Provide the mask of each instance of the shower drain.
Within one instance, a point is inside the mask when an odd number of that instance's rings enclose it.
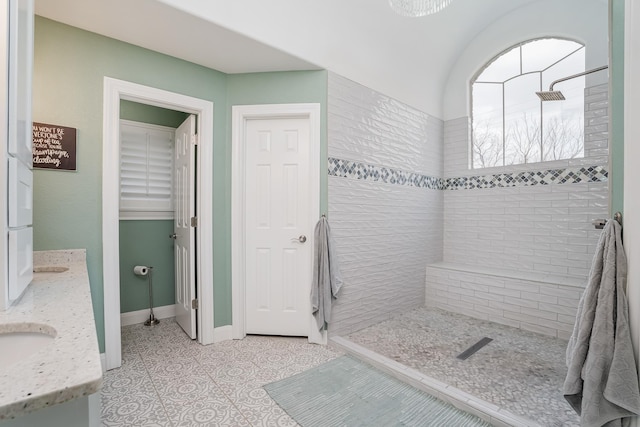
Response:
[[[482,348],[494,340],[485,336],[466,350],[461,353],[457,356],[456,357],[461,360],[465,360],[474,354]]]

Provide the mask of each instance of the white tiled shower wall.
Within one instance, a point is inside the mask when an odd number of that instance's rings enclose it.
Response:
[[[600,232],[594,229],[591,220],[608,216],[608,182],[557,183],[481,189],[457,189],[446,178],[545,171],[556,169],[568,172],[592,166],[605,170],[608,166],[608,136],[607,85],[587,89],[585,100],[585,158],[552,162],[473,171],[468,168],[469,119],[465,117],[444,123],[386,96],[330,72],[328,94],[329,216],[341,263],[345,284],[334,308],[330,333],[341,335],[374,324],[404,310],[426,303],[472,316],[564,338],[570,334],[577,306]]]
[[[428,272],[426,304],[459,311],[472,316],[531,329],[528,325],[540,324],[538,332],[565,337],[572,324],[578,298],[585,283],[600,232],[591,223],[592,219],[608,217],[608,183],[604,181],[497,188],[444,190],[444,236],[443,261],[461,266],[458,270],[430,268]],[[478,170],[468,170],[469,119],[465,117],[445,122],[445,177],[453,177],[599,166],[608,167],[608,113],[607,84],[586,89],[585,100],[585,158],[537,164]],[[556,280],[541,286],[508,278],[508,272],[501,278],[463,271],[481,266],[529,273],[533,279],[548,275],[564,276],[574,284],[568,287]],[[506,283],[512,285],[509,297],[518,298],[519,304],[509,304],[500,293]],[[498,286],[490,292],[487,287],[492,281]],[[565,296],[558,305],[558,290]],[[551,296],[544,293],[544,289],[554,289]]]
[[[330,332],[339,336],[375,324],[399,312],[423,305],[425,294],[425,272],[427,264],[442,260],[442,235],[443,191],[439,190],[361,177],[351,174],[347,177],[329,176],[329,220],[338,252],[345,284],[333,308]],[[432,177],[442,177],[442,121],[333,73],[329,73],[328,88],[328,154],[330,158],[368,165],[377,170],[385,168]]]
[[[577,279],[566,277],[562,278],[525,272],[503,271],[494,267],[488,268],[466,266],[462,269],[460,264],[437,263],[427,267],[427,280],[428,286],[427,305],[436,306],[445,310],[456,312],[469,316],[565,339],[569,339],[575,320],[576,310],[582,290]]]

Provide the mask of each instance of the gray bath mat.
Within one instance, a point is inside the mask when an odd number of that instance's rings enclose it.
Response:
[[[304,427],[363,426],[458,426],[491,426],[478,417],[464,412],[367,365],[348,356],[343,356],[291,377],[263,386],[269,394],[298,424]]]

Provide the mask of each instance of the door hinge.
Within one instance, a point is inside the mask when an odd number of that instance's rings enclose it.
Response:
[[[191,135],[191,138],[192,144],[197,146],[198,144],[198,139],[199,139],[197,134],[193,134],[195,135]]]
[[[193,299],[192,302],[191,307],[192,305],[192,309],[199,309],[199,304],[198,299]]]
[[[197,217],[193,216],[195,217],[191,217],[190,223],[191,227],[197,227]]]

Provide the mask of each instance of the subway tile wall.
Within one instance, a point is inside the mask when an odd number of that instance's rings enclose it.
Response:
[[[585,158],[535,164],[477,170],[468,170],[468,148],[470,121],[467,117],[445,122],[445,179],[464,182],[460,177],[507,174],[512,176],[521,171],[538,172],[549,175],[549,171],[560,170],[566,176],[579,176],[577,180],[507,187],[451,189],[444,191],[444,236],[443,259],[450,267],[431,266],[427,271],[427,304],[481,318],[563,338],[570,334],[579,297],[585,284],[600,233],[590,222],[594,219],[608,217],[609,188],[607,179],[608,157],[608,97],[607,84],[585,90]],[[508,270],[500,277],[469,271],[481,267],[499,271]],[[513,272],[527,272],[532,281],[513,277]],[[535,281],[536,277],[557,278]]]
[[[493,173],[513,172],[518,170],[539,171],[566,168],[599,169],[592,182],[587,179],[579,183],[556,183],[544,185],[445,191],[444,202],[444,261],[450,262],[573,276],[586,278],[600,231],[594,229],[591,220],[608,217],[608,183],[606,177],[608,150],[607,141],[608,135],[607,84],[587,89],[585,96],[585,158],[551,162],[542,165],[536,164],[478,170],[469,170],[459,153],[468,147],[469,122],[467,118],[452,120],[445,124],[445,155],[452,153],[453,160],[447,158],[445,176],[453,177]]]
[[[443,173],[445,178],[452,178],[469,175],[470,155],[469,141],[471,140],[470,128],[471,129],[470,117],[461,117],[461,118],[449,120],[444,123],[444,169]]]
[[[424,303],[481,318],[563,338],[570,334],[578,299],[582,291],[600,231],[593,228],[592,219],[608,217],[608,134],[607,85],[587,89],[585,99],[585,158],[509,167],[469,170],[470,120],[465,117],[444,123],[388,97],[329,72],[328,93],[329,217],[340,258],[345,284],[335,305],[330,334],[342,335],[372,325],[394,314]],[[513,277],[513,272],[525,273],[527,277]],[[479,272],[478,268],[493,269],[493,273]]]
[[[609,120],[608,113],[608,85],[604,84],[585,89],[585,111],[584,115],[585,123],[585,157],[595,162],[606,165],[608,162],[608,124]]]
[[[329,329],[331,334],[343,335],[379,322],[395,314],[424,304],[426,265],[442,259],[443,231],[443,191],[433,187],[433,183],[441,182],[443,167],[443,125],[441,121],[388,97],[333,73],[329,73],[328,93],[329,219],[338,252],[345,284],[333,307],[332,322]]]
[[[396,100],[383,95],[371,89],[353,82],[334,73],[329,73],[328,84],[328,123],[329,157],[350,160],[433,176],[442,177],[443,165],[442,137],[443,133],[443,122]]]
[[[453,264],[441,263],[427,266],[427,305],[434,306],[469,316],[568,340],[572,331],[579,301],[582,291],[579,279],[527,272],[521,273],[493,268],[475,268]]]
[[[607,183],[582,183],[576,184],[541,185],[529,187],[521,187],[452,191],[445,191],[444,248],[444,261],[473,265],[489,266],[586,278],[600,232],[590,223],[594,218],[607,218],[608,204],[608,194]]]

